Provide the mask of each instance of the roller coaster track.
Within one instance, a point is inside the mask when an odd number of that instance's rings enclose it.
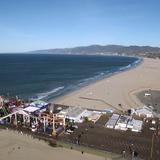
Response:
[[[20,111],[16,111],[12,113],[2,117],[0,117],[0,121],[9,117],[19,112]]]

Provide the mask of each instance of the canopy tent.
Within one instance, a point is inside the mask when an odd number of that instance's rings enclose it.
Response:
[[[48,103],[45,102],[40,100],[35,100],[37,101],[32,102],[29,106],[23,109],[25,111],[29,112],[30,113],[40,110],[44,109],[48,107]]]
[[[40,109],[37,107],[30,106],[28,107],[27,107],[24,109],[23,110],[30,113],[33,112],[37,111],[38,110]]]

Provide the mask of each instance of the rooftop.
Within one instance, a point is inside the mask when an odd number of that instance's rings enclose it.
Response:
[[[128,122],[131,118],[130,116],[125,115],[121,115],[118,121],[118,123],[123,123],[127,124]]]
[[[66,109],[61,111],[61,113],[65,114],[67,116],[71,117],[75,117],[75,118],[87,109],[80,107],[70,107]]]

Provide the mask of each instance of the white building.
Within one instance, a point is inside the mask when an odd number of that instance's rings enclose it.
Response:
[[[88,111],[84,108],[80,107],[70,107],[66,109],[65,109],[59,112],[65,116],[65,118],[69,118],[67,119],[72,120],[75,122],[78,122],[79,123],[83,122],[85,116],[87,112]]]
[[[120,116],[117,114],[113,114],[109,120],[107,122],[105,126],[108,128],[114,128]]]
[[[115,129],[126,130],[127,130],[127,126],[128,122],[131,118],[130,116],[125,115],[121,115],[118,121],[117,122],[116,126],[115,124]]]
[[[116,129],[125,131],[129,129],[130,130],[136,132],[140,132],[142,129],[143,121],[139,120],[136,120],[131,117],[132,116],[123,115],[119,116],[118,114],[113,114],[111,118],[108,121],[105,126],[108,128],[114,128]]]
[[[148,117],[153,117],[153,113],[152,110],[147,107],[145,107],[135,110],[135,114],[139,116],[145,117],[150,118]]]
[[[142,129],[143,122],[142,121],[133,119],[133,126],[132,131],[136,132],[140,132]]]
[[[45,111],[48,106],[48,103],[45,102],[40,100],[37,100],[35,101],[30,104],[28,104],[30,105],[23,109],[23,110],[29,113],[34,113],[32,112],[38,111],[42,112]]]
[[[133,119],[130,119],[127,124],[127,129],[132,129],[133,127]]]

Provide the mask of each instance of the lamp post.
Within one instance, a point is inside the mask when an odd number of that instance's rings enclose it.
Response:
[[[154,138],[156,134],[155,135],[155,131],[152,136],[151,147],[151,153],[150,157],[151,155],[151,160],[153,159],[153,155],[154,143]]]

